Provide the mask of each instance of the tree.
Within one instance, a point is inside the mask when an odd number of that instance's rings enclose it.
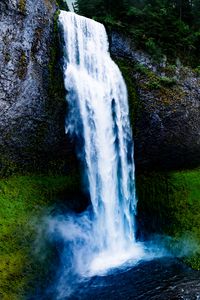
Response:
[[[140,47],[151,53],[151,55],[158,57],[164,55],[176,59],[177,56],[186,61],[194,66],[200,64],[200,0],[77,0],[76,3],[79,13],[88,17],[97,19],[108,26],[118,26],[118,28],[122,28],[133,38],[135,43]]]
[[[192,12],[193,22],[193,26],[199,30],[200,26],[200,0],[193,0],[192,5]]]
[[[95,0],[77,0],[76,3],[77,8],[78,6],[79,13],[84,15],[88,17],[101,16],[111,15],[117,17],[118,17],[122,16],[125,12],[127,8],[128,4],[128,0]]]

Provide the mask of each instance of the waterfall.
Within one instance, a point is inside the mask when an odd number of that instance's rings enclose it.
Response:
[[[66,221],[62,221],[62,230],[57,228],[68,243],[66,249],[71,249],[70,256],[74,257],[74,268],[81,274],[89,272],[93,274],[119,265],[130,259],[138,259],[141,255],[142,251],[135,240],[135,224],[136,204],[134,166],[132,135],[129,120],[128,98],[126,86],[119,68],[110,57],[107,35],[103,25],[93,20],[78,15],[74,13],[61,11],[59,19],[64,41],[64,81],[67,92],[68,110],[68,116],[66,122],[66,132],[79,138],[79,149],[84,165],[91,201],[91,205],[86,212],[78,216],[68,216]],[[65,260],[70,259],[65,250]]]

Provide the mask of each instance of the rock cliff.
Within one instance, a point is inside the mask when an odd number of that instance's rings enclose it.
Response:
[[[0,173],[4,174],[18,170],[22,171],[26,169],[31,171],[51,167],[64,157],[65,147],[64,119],[66,110],[61,70],[59,67],[59,51],[56,20],[56,12],[58,8],[55,1],[47,0],[1,0],[0,3],[0,133]]]
[[[165,57],[162,62],[152,62],[151,58],[143,52],[136,49],[132,41],[126,36],[113,31],[110,35],[111,49],[111,53],[121,68],[130,89],[130,85],[135,88],[135,97],[132,96],[130,100],[130,112],[132,115],[134,109],[134,119],[131,121],[134,128],[135,152],[135,158],[138,169],[149,169],[153,170],[158,169],[175,169],[195,167],[200,166],[200,77],[198,73],[188,68],[182,66],[178,59],[176,65],[171,65]]]
[[[0,0],[0,133],[0,174],[9,174],[14,172],[63,169],[68,157],[72,162],[73,152],[71,143],[66,139],[64,128],[64,122],[66,111],[65,97],[62,74],[60,66],[60,54],[58,32],[56,17],[57,6],[54,0]],[[133,42],[124,34],[112,31],[109,35],[111,55],[118,62],[126,80],[130,93],[130,105],[131,121],[134,128],[135,154],[136,165],[138,170],[161,169],[171,169],[195,167],[200,164],[200,121],[199,117],[200,109],[200,76],[190,69],[183,67],[178,61],[176,66],[170,64],[164,59],[159,63],[152,62],[151,58],[143,52],[136,49]]]

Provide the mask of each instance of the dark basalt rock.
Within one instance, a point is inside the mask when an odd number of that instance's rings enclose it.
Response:
[[[60,61],[52,62],[52,57],[58,50],[58,44],[55,40],[55,15],[57,10],[56,1],[46,0],[1,0],[0,3],[0,133],[0,174],[3,173],[27,170],[43,170],[54,165],[62,163],[68,150],[66,146],[66,139],[64,129],[64,120],[66,112],[66,106],[63,93],[56,91],[55,86],[60,86],[56,89],[62,89],[62,75],[58,65]],[[53,73],[52,77],[50,73],[50,65]]]

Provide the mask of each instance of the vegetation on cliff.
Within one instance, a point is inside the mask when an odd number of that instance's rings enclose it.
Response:
[[[95,18],[109,26],[113,26],[124,31],[125,33],[130,35],[138,47],[147,50],[154,58],[159,59],[164,55],[166,55],[174,62],[178,57],[186,63],[196,67],[200,65],[200,32],[199,28],[200,20],[200,3],[198,0],[192,1],[187,0],[181,1],[176,0],[172,1],[164,0],[140,0],[142,1],[130,0],[77,0],[76,2],[77,10],[82,14],[86,16]]]

